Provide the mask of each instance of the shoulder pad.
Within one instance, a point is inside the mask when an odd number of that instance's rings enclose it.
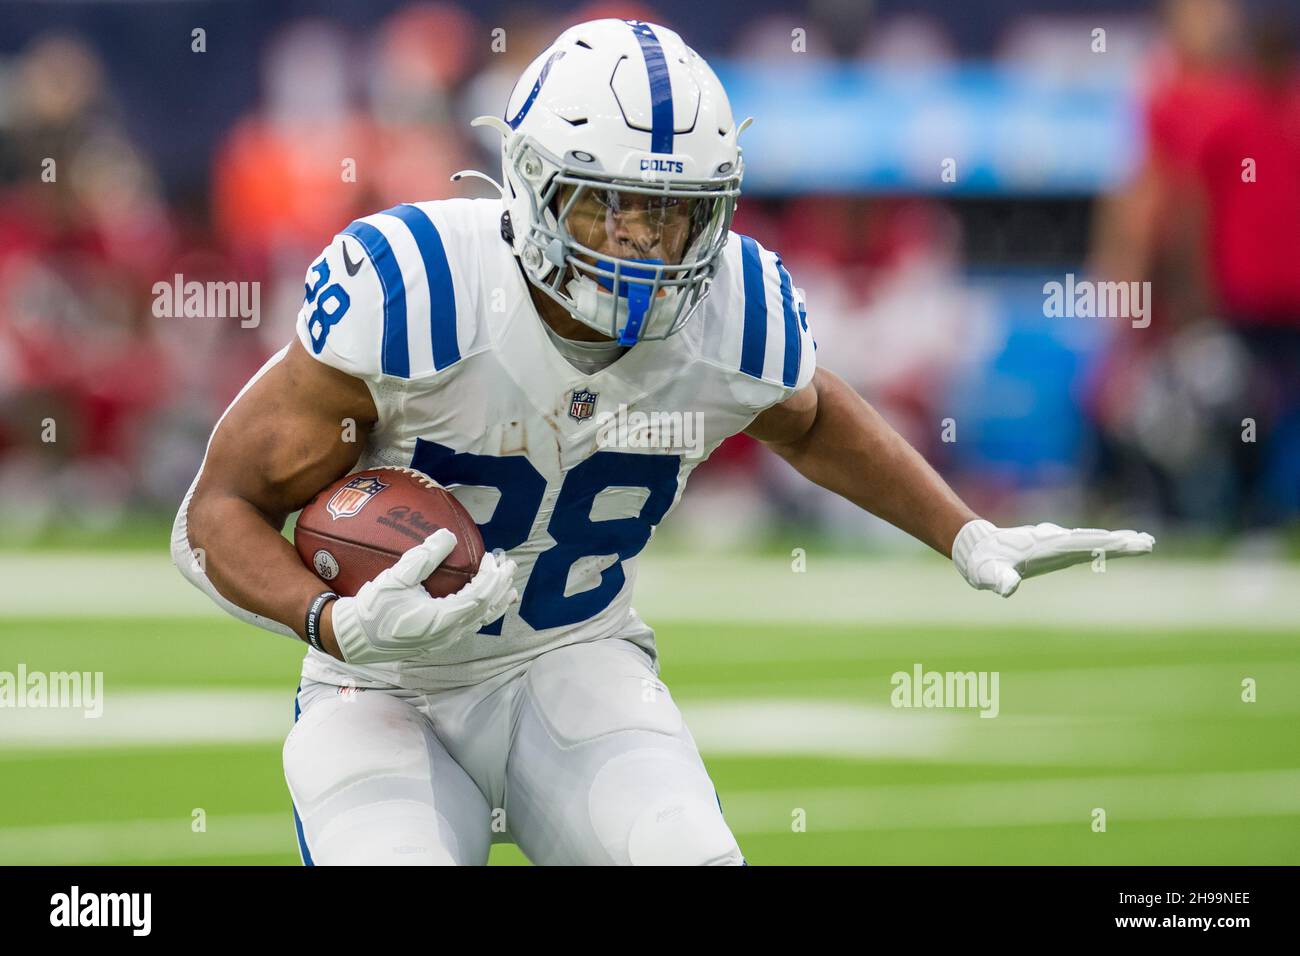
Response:
[[[475,339],[475,285],[464,269],[472,265],[474,237],[462,235],[470,225],[467,210],[442,208],[466,200],[399,205],[355,221],[339,233],[307,271],[304,302],[296,328],[303,345],[320,360],[360,378],[414,378],[442,371],[458,362]]]
[[[747,377],[774,385],[789,395],[810,383],[816,366],[815,345],[809,329],[804,301],[777,253],[765,249],[751,237],[732,233],[723,254],[723,262],[710,295],[709,326],[705,336],[705,353],[712,362]]]

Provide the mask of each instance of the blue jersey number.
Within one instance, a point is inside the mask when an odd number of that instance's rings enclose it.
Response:
[[[305,285],[305,304],[315,304],[315,308],[308,322],[307,326],[314,354],[319,354],[323,348],[330,329],[342,319],[350,306],[350,296],[337,282],[323,289],[331,276],[327,260],[323,258],[311,268],[317,275],[315,285],[309,286]]]
[[[600,451],[567,472],[546,530],[556,544],[538,557],[520,599],[519,616],[532,628],[540,630],[579,623],[603,611],[624,586],[625,578],[621,563],[639,553],[648,542],[654,526],[664,517],[676,496],[680,457]],[[501,494],[492,518],[480,527],[486,549],[509,550],[527,541],[546,492],[546,480],[523,455],[495,456],[460,453],[440,444],[418,439],[411,465],[445,485],[458,484],[493,487]],[[595,521],[589,516],[597,494],[609,488],[643,488],[649,493],[638,516]],[[579,558],[617,554],[617,560],[602,572],[597,587],[565,597],[564,592],[570,569]],[[499,621],[483,631],[499,634]]]

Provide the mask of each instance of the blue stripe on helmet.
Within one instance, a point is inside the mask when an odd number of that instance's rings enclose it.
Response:
[[[546,79],[553,64],[565,55],[565,50],[557,50],[548,58],[525,101],[516,115],[513,119],[506,118],[507,125],[516,130],[531,108],[539,93],[542,86]]]
[[[765,361],[767,322],[766,289],[758,246],[754,239],[741,235],[743,288],[744,292],[744,319],[740,371],[757,378],[762,378]]]
[[[460,360],[457,336],[457,316],[454,286],[447,256],[439,231],[426,213],[412,204],[402,204],[385,211],[386,215],[394,216],[405,224],[413,236],[423,261],[428,286],[430,305],[430,327],[434,369],[441,370]]]
[[[638,39],[646,65],[649,79],[652,110],[651,151],[658,153],[673,153],[674,131],[673,98],[668,67],[661,44],[648,23],[629,19],[628,23]]]
[[[373,262],[384,293],[384,311],[381,362],[382,373],[406,378],[410,376],[409,354],[407,336],[407,315],[404,280],[395,256],[386,238],[377,228],[367,223],[359,221],[351,224],[342,233],[357,238]]]

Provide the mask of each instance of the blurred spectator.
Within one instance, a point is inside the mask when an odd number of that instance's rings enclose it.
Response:
[[[1100,426],[1101,494],[1146,493],[1168,516],[1238,528],[1273,525],[1300,512],[1300,466],[1296,452],[1300,398],[1300,230],[1300,93],[1293,50],[1283,23],[1256,23],[1248,58],[1240,62],[1240,16],[1229,0],[1171,0],[1164,8],[1169,50],[1162,58],[1147,106],[1148,160],[1133,184],[1101,208],[1094,268],[1106,278],[1151,280],[1156,318],[1149,329],[1120,328],[1093,390],[1092,406]]]
[[[0,489],[7,526],[37,531],[48,516],[60,510],[92,523],[121,509],[132,492],[128,474],[141,452],[142,422],[168,395],[168,365],[148,327],[147,279],[153,264],[170,248],[171,235],[155,175],[122,129],[97,56],[82,41],[57,35],[33,43],[14,69],[12,125],[3,138],[4,202],[0,204]]]
[[[304,274],[309,261],[341,226],[356,217],[376,210],[371,199],[375,158],[369,118],[359,109],[351,42],[337,27],[318,21],[301,21],[291,25],[267,47],[263,56],[264,91],[260,108],[235,124],[218,150],[214,165],[213,206],[218,235],[237,260],[258,271],[279,262]]]
[[[484,43],[488,51],[480,71],[467,83],[461,102],[459,121],[462,129],[467,131],[480,156],[481,169],[495,179],[500,179],[500,134],[489,128],[468,128],[470,121],[479,115],[495,115],[504,117],[508,98],[523,71],[561,32],[555,18],[543,9],[533,5],[525,5],[510,8],[499,24],[492,24],[492,30],[502,31]]]
[[[1017,19],[1009,28],[997,52],[997,60],[1032,72],[1041,83],[1068,79],[1097,78],[1104,81],[1135,74],[1151,53],[1151,31],[1148,19],[1138,11],[1126,15],[1068,14],[1047,15],[1031,13]],[[1209,25],[1209,33],[1214,36],[1219,30],[1218,21],[1211,18],[1215,11],[1198,11],[1180,16],[1205,16],[1200,25]]]
[[[1271,525],[1300,513],[1300,267],[1300,79],[1291,24],[1282,18],[1259,21],[1252,32],[1252,64],[1234,90],[1233,98],[1203,142],[1197,170],[1204,204],[1199,240],[1208,250],[1214,307],[1248,355],[1248,370],[1232,418],[1253,419],[1259,428],[1256,442],[1233,442],[1239,483],[1235,505],[1238,520],[1246,526]],[[1246,422],[1234,421],[1228,427],[1238,432]]]
[[[464,131],[454,110],[453,95],[488,48],[489,34],[466,13],[452,4],[436,3],[403,7],[380,26],[375,42],[370,77],[371,111],[375,124],[374,187],[375,209],[387,208],[398,203],[439,199],[461,194],[460,187],[450,182],[451,174],[474,164],[474,155],[467,147]]]
[[[869,32],[858,56],[888,69],[908,71],[924,71],[955,61],[955,51],[947,32],[942,25],[929,17],[918,15],[896,15],[884,20]]]

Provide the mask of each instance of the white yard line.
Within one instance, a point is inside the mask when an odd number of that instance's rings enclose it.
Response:
[[[1154,720],[1168,717],[1229,716],[1243,706],[1240,679],[1251,676],[1268,688],[1267,711],[1272,716],[1300,714],[1300,696],[1290,689],[1300,686],[1300,661],[1273,660],[1251,653],[1232,661],[1022,670],[1013,651],[1004,649],[1001,657],[983,654],[973,659],[949,648],[915,655],[927,665],[940,661],[958,672],[1009,666],[1000,672],[1000,719],[1070,714],[1085,718]],[[796,693],[811,704],[832,700],[884,703],[894,688],[889,681],[896,663],[883,668],[878,661],[847,660],[839,676],[780,681],[766,675],[751,682],[690,682],[690,699],[707,698],[749,700],[759,704]],[[799,660],[799,642],[791,642],[781,655],[767,654],[765,664]],[[674,659],[670,653],[665,662],[664,677],[673,690]],[[693,656],[692,667],[698,674],[704,663]],[[718,672],[725,670],[725,661],[716,662]]]
[[[274,692],[260,689],[215,689],[117,690],[105,687],[100,717],[87,717],[85,709],[13,707],[0,708],[0,753],[29,750],[48,751],[149,746],[260,743],[283,739],[293,724],[294,688]]]
[[[293,691],[209,689],[105,690],[101,717],[88,718],[82,710],[67,708],[6,708],[0,711],[0,756],[28,751],[281,742],[292,726]],[[893,756],[939,754],[951,748],[943,742],[952,735],[946,728],[954,722],[952,715],[908,712],[849,703],[794,699],[697,701],[682,706],[699,746],[710,752],[745,754],[817,754],[833,756]]]
[[[877,787],[815,788],[721,793],[725,816],[736,832],[790,832],[795,809],[804,810],[808,832],[1005,827],[1073,823],[1087,833],[1096,807],[1106,811],[1107,832],[1121,832],[1130,821],[1300,815],[1300,769],[1262,771],[998,781],[963,784],[892,785]]]
[[[1066,626],[1107,624],[1145,626],[1211,626],[1238,629],[1299,628],[1300,565],[1277,562],[1161,562],[1155,557],[1110,562],[1105,574],[1092,573],[1087,565],[1029,581],[1009,601],[969,589],[946,562],[909,557],[866,559],[808,556],[806,573],[793,573],[788,557],[653,554],[640,566],[635,607],[650,624],[684,621],[735,623],[838,623],[988,626]],[[123,616],[217,615],[222,613],[183,579],[163,554],[34,554],[0,553],[0,580],[6,582],[0,616],[76,616],[100,618]]]
[[[122,860],[165,862],[208,857],[235,857],[296,852],[296,839],[286,791],[284,813],[222,817],[213,814],[206,819],[206,832],[193,832],[189,814],[172,819],[146,819],[0,828],[0,865],[56,865],[113,863]]]
[[[993,720],[981,718],[976,710],[896,709],[887,705],[834,699],[785,697],[686,699],[680,703],[688,726],[705,756],[790,756],[1018,765],[1078,762],[1131,766],[1161,759],[1160,734],[1140,715],[1091,711],[1076,715],[1015,712],[1008,704],[1015,682],[1002,689],[1001,713]],[[0,760],[57,756],[60,752],[150,747],[281,743],[292,725],[293,690],[182,688],[136,690],[105,688],[101,717],[88,718],[81,709],[7,708],[0,710]]]
[[[998,781],[982,783],[727,791],[721,793],[725,817],[743,843],[745,834],[792,832],[797,818],[809,834],[926,829],[995,828],[1071,824],[1087,833],[1097,807],[1106,809],[1108,832],[1120,833],[1134,821],[1300,816],[1300,770]],[[0,865],[107,863],[124,859],[165,862],[206,857],[242,857],[294,851],[293,822],[287,809],[282,813],[225,817],[208,815],[205,833],[192,833],[190,817],[0,828]]]

